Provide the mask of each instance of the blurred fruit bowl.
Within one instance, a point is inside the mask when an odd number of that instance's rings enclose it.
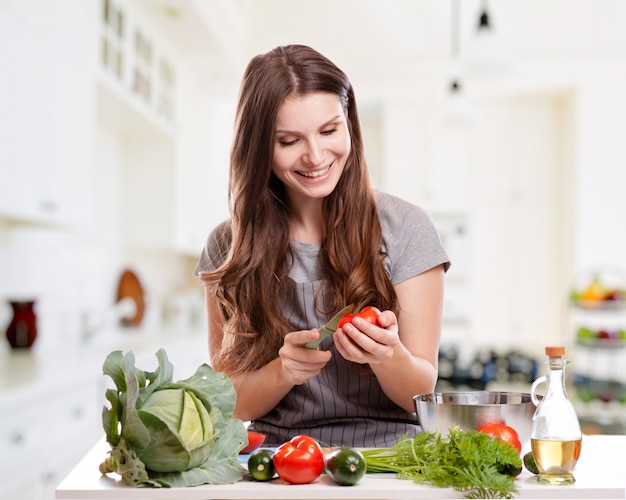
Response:
[[[573,303],[580,307],[588,309],[611,308],[618,308],[623,306],[626,302],[626,292],[623,281],[607,275],[600,276],[597,272],[585,282],[574,288],[571,294],[571,299]]]

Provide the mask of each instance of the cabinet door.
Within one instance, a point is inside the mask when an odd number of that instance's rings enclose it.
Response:
[[[235,101],[205,98],[206,90],[192,86],[181,101],[180,117],[185,133],[179,135],[176,175],[176,198],[175,243],[177,250],[195,256],[199,254],[211,229],[229,216],[227,194],[228,185],[229,151],[232,139],[231,134],[234,117]]]
[[[0,469],[3,473],[0,483],[0,498],[19,500],[39,499],[37,492],[44,462],[54,460],[54,457],[47,457],[42,452],[42,445],[54,424],[53,419],[49,425],[45,417],[46,413],[42,411],[39,404],[33,403],[28,407],[23,404],[24,398],[14,404],[0,407]]]
[[[46,79],[46,58],[39,37],[8,14],[0,9],[0,64],[4,76],[0,80],[0,179],[0,214],[17,218],[31,218],[54,210],[54,202],[40,195],[41,185],[37,172],[45,160],[48,147],[45,133],[49,116],[49,103],[43,83]]]
[[[121,141],[122,163],[121,188],[123,217],[122,224],[122,235],[124,246],[134,250],[171,250],[173,237],[174,199],[174,177],[173,166],[174,142],[163,136],[160,140],[137,138]]]
[[[92,85],[88,70],[79,66],[77,62],[66,57],[56,40],[56,33],[60,28],[47,27],[45,31],[40,26],[22,22],[21,18],[0,10],[0,63],[5,77],[0,80],[0,193],[0,217],[32,222],[70,225],[85,224],[90,212],[86,208],[89,191],[87,181],[91,160],[90,134],[93,114]]]
[[[42,495],[38,482],[33,481],[33,476],[37,478],[39,466],[30,467],[29,476],[27,477],[20,475],[6,474],[7,478],[3,477],[3,483],[0,487],[0,498],[15,500],[52,500],[55,495]],[[29,464],[23,464],[25,469],[29,469]]]
[[[566,193],[560,182],[565,176],[563,144],[559,136],[564,123],[561,103],[547,95],[531,98],[513,98],[508,101],[491,103],[483,108],[482,137],[476,169],[472,178],[473,195],[472,212],[472,273],[475,279],[472,283],[473,315],[477,342],[485,345],[506,343],[512,347],[526,349],[558,341],[563,332],[562,302],[566,292],[563,287],[567,273],[567,243],[564,237],[563,207]]]
[[[51,216],[51,221],[74,227],[87,227],[92,217],[90,178],[93,174],[93,92],[93,84],[86,70],[74,64],[58,61],[51,84],[51,106],[52,124],[49,132],[51,160],[43,165],[45,170],[41,176],[43,183],[41,194],[42,198],[52,200],[55,212]]]
[[[97,379],[88,374],[82,381],[61,384],[40,380],[38,389],[24,391],[28,396],[20,394],[3,398],[0,407],[0,470],[4,471],[0,484],[0,497],[15,500],[45,500],[54,498],[54,489],[102,435],[100,413],[104,391],[100,390]]]

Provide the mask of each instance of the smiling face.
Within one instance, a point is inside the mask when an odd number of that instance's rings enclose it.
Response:
[[[345,111],[338,96],[330,93],[318,92],[304,95],[289,97],[283,102],[278,111],[274,139],[275,143],[272,161],[272,171],[285,186],[291,204],[314,199],[322,199],[332,193],[340,179],[350,151],[351,144]]]

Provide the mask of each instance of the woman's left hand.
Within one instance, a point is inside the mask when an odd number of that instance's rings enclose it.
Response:
[[[378,326],[357,317],[352,322],[337,330],[334,334],[334,342],[339,353],[347,360],[362,364],[378,364],[392,357],[396,346],[400,343],[397,317],[392,311],[388,310],[380,313],[378,317]]]

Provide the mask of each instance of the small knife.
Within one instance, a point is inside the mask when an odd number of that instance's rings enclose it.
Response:
[[[337,330],[339,322],[344,315],[351,313],[354,307],[353,304],[350,304],[337,313],[328,323],[319,328],[320,333],[320,337],[317,339],[309,342],[305,344],[305,347],[312,349],[316,349],[323,340],[330,335],[331,335]]]

